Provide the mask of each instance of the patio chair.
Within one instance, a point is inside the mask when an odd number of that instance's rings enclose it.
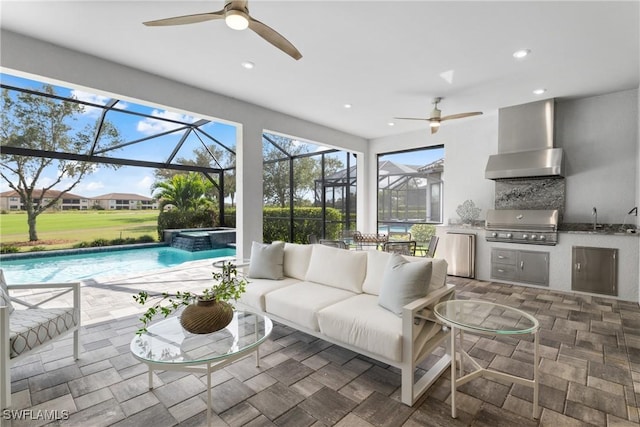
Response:
[[[318,243],[318,239],[316,235],[314,234],[309,234],[307,238],[309,244],[314,244]]]
[[[435,254],[436,248],[438,244],[440,238],[434,235],[435,236],[432,236],[429,242],[428,248],[425,256],[429,258],[433,258]]]
[[[319,243],[323,245],[335,247],[343,249],[347,249],[347,246],[345,242],[340,240],[335,240],[321,239],[320,238]]]
[[[353,240],[357,250],[362,250],[364,246],[375,246],[377,250],[377,247],[385,243],[389,240],[387,234],[373,233],[362,233],[359,231],[353,231]]]
[[[8,285],[5,280],[2,269],[0,269],[0,341],[1,345],[0,360],[0,410],[4,410],[11,406],[11,365],[17,360],[35,350],[73,332],[73,351],[74,359],[78,360],[79,350],[80,306],[80,282],[24,284]],[[45,291],[49,290],[60,291],[35,304],[10,296],[9,292],[13,290],[31,290]],[[53,308],[49,302],[73,291],[73,306]],[[24,309],[14,309],[12,302],[27,307]],[[41,306],[46,303],[46,308]]]
[[[390,242],[385,242],[383,246],[383,251],[387,252],[391,252],[400,254],[405,255],[415,256],[415,254],[417,243],[416,241],[394,241]]]

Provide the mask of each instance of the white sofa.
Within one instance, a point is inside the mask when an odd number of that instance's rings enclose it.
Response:
[[[304,245],[285,243],[282,269],[284,277],[280,280],[252,278],[251,271],[256,258],[253,249],[247,289],[238,302],[238,307],[262,313],[278,322],[401,369],[402,375],[401,401],[410,407],[451,363],[448,344],[439,359],[418,381],[414,381],[416,367],[451,334],[436,322],[430,310],[437,302],[454,298],[453,285],[446,285],[447,264],[445,260],[405,257],[407,261],[420,261],[424,264],[431,262],[430,277],[423,278],[429,283],[427,294],[403,306],[398,314],[379,305],[381,291],[384,279],[392,254],[379,251],[352,251],[320,245]]]

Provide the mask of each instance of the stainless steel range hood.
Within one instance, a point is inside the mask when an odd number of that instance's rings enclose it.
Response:
[[[563,166],[563,151],[559,148],[554,148],[554,99],[542,101],[500,109],[499,114],[498,154],[490,156],[485,171],[485,177],[489,179],[502,179],[544,177],[562,177],[564,173]]]

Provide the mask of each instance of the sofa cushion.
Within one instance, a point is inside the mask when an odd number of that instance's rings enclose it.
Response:
[[[0,269],[0,305],[8,307],[9,315],[15,310],[11,302],[8,291],[7,284],[4,277],[3,271],[4,270]]]
[[[57,308],[37,309],[15,310],[11,317],[9,328],[10,328],[9,339],[10,349],[9,347],[10,358],[16,357],[23,353],[48,341],[75,327],[79,324],[79,311],[70,306],[69,308]]]
[[[358,293],[362,293],[362,285],[366,272],[366,267],[367,255],[365,251],[347,251],[343,249],[315,244],[313,247],[305,281],[313,282]]]
[[[313,247],[312,245],[308,245],[289,243],[285,243],[284,250],[284,276],[295,278],[301,280],[305,280],[306,275],[308,268]]]
[[[380,291],[379,298],[379,305],[398,315],[402,315],[402,308],[407,304],[426,295],[428,290],[431,278],[432,266],[431,262],[426,260],[415,262],[408,261],[401,255],[393,253],[386,266]]]
[[[315,331],[319,330],[318,326],[317,315],[318,311],[330,305],[355,295],[354,293],[345,290],[310,282],[300,282],[295,284],[270,292],[265,295],[265,302],[266,312],[290,321],[302,327]]]
[[[379,295],[385,270],[388,262],[392,254],[380,251],[367,251],[367,267],[366,276],[363,285],[363,291],[370,294]],[[429,260],[432,264],[432,272],[429,290],[434,290],[443,287],[446,283],[448,265],[444,259],[418,257],[402,255],[407,260],[413,262]]]
[[[284,277],[283,265],[284,257],[284,242],[274,242],[270,244],[265,244],[253,241],[252,246],[248,277],[251,278],[260,278],[278,280]]]
[[[238,302],[250,308],[265,312],[265,295],[272,291],[300,282],[298,279],[290,278],[285,277],[283,280],[257,279],[249,279],[246,287],[246,291],[242,294]]]
[[[377,296],[368,294],[359,294],[350,298],[327,307],[318,312],[318,321],[321,333],[342,343],[356,347],[396,362],[402,361],[403,344],[402,339],[402,319],[389,311],[379,306]],[[425,342],[439,331],[440,327],[436,323],[424,321],[420,341]]]

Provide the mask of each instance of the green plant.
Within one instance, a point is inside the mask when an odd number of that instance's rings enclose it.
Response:
[[[146,310],[140,319],[143,325],[137,332],[138,335],[147,331],[147,327],[156,315],[162,314],[165,318],[182,307],[190,304],[197,298],[208,300],[214,300],[226,302],[235,301],[244,293],[246,289],[247,281],[237,277],[237,268],[232,262],[224,262],[220,271],[213,271],[212,278],[215,284],[203,290],[199,295],[188,291],[183,292],[177,291],[174,295],[164,291],[162,294],[152,296],[159,296],[160,300]],[[150,296],[147,291],[141,291],[137,295],[133,295],[133,299],[141,305],[145,305]]]
[[[15,245],[9,244],[0,243],[0,253],[5,254],[13,253],[17,253],[19,252],[19,248]]]
[[[45,251],[46,249],[46,247],[42,246],[34,246],[29,250],[30,252]]]

